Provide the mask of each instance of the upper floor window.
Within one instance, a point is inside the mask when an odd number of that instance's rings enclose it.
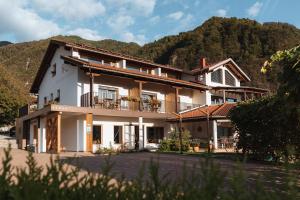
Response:
[[[203,84],[205,81],[205,77],[202,73],[201,75],[198,75],[198,81],[202,82]]]
[[[52,65],[52,67],[51,72],[53,78],[56,74],[56,63]]]
[[[54,96],[52,92],[50,95],[50,101],[52,102],[54,100]]]
[[[116,100],[117,98],[117,89],[113,88],[101,87],[99,87],[99,98],[101,99]]]
[[[127,65],[126,68],[127,69],[129,70],[140,71],[140,67]]]
[[[47,103],[47,97],[44,97],[44,105],[48,104]]]
[[[57,90],[57,95],[55,100],[58,102],[60,101],[60,89]]]
[[[235,86],[235,79],[226,69],[225,71],[225,83],[226,85]]]
[[[211,81],[214,82],[218,83],[222,83],[222,77],[223,79],[222,74],[222,69],[219,69],[211,73]]]

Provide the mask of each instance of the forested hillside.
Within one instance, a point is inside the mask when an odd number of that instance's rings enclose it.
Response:
[[[6,41],[0,41],[0,48],[1,46],[5,46],[13,43]]]
[[[300,43],[300,30],[291,25],[283,23],[267,23],[261,24],[253,20],[232,18],[223,18],[213,17],[192,31],[182,33],[176,36],[166,37],[152,43],[147,44],[138,52],[143,56],[163,64],[168,63],[175,66],[186,69],[192,69],[196,67],[199,57],[208,57],[208,62],[212,63],[229,57],[233,58],[252,79],[250,85],[254,86],[272,88],[273,84],[273,79],[271,82],[267,80],[267,77],[261,74],[260,70],[262,63],[278,50],[287,49],[292,47]]]
[[[76,42],[145,58],[149,59],[162,64],[169,64],[179,68],[189,70],[196,67],[200,57],[206,57],[209,63],[213,63],[220,60],[230,57],[234,59],[249,76],[252,80],[248,85],[273,89],[275,88],[277,82],[273,73],[268,77],[260,73],[261,64],[278,50],[288,49],[300,43],[300,30],[291,25],[283,23],[266,23],[262,24],[252,20],[245,19],[212,17],[208,20],[198,27],[193,30],[173,36],[168,36],[147,44],[142,47],[135,43],[126,43],[112,40],[92,41],[86,40],[76,36],[56,36],[55,38],[72,42]],[[44,40],[12,44],[8,42],[0,42],[0,93],[0,99],[6,98],[4,91],[12,91],[11,94],[15,101],[24,102],[23,94],[27,93],[33,80],[44,54],[48,44],[51,38]],[[20,88],[22,92],[14,91],[10,88]],[[10,85],[3,81],[5,79],[9,79]],[[2,109],[0,104],[0,115]],[[18,98],[22,96],[22,101]]]

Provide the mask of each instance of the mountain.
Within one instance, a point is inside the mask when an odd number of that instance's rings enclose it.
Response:
[[[8,41],[0,41],[0,48],[1,46],[5,46],[13,43],[10,42]]]
[[[213,63],[220,60],[230,57],[234,59],[241,68],[249,75],[252,80],[248,85],[252,86],[275,89],[277,85],[275,72],[268,77],[260,73],[260,69],[264,61],[277,51],[290,48],[299,44],[300,38],[300,30],[294,26],[284,23],[259,23],[255,21],[247,19],[227,18],[212,17],[201,25],[193,30],[170,36],[165,37],[153,42],[140,46],[135,43],[128,43],[112,40],[92,41],[83,39],[77,36],[58,36],[43,40],[12,44],[3,46],[1,44],[8,44],[8,42],[0,42],[0,85],[0,89],[7,91],[14,87],[18,89],[11,94],[14,101],[23,102],[28,100],[25,96],[28,91],[48,45],[50,39],[57,39],[85,44],[135,56],[146,58],[162,64],[169,64],[182,69],[188,70],[196,68],[200,57],[206,57],[209,63]],[[15,87],[7,86],[2,80],[9,75],[9,82]],[[0,90],[0,99],[4,96]],[[17,96],[22,96],[21,101]],[[0,103],[0,114],[2,109]]]
[[[260,69],[264,61],[277,51],[293,47],[300,43],[300,30],[293,26],[285,23],[266,23],[262,24],[252,20],[246,19],[212,17],[194,30],[182,33],[178,35],[165,37],[155,42],[144,45],[140,50],[140,55],[159,63],[164,64],[168,64],[189,70],[198,66],[198,61],[200,57],[207,57],[209,63],[213,63],[229,57],[233,58],[238,64],[250,77],[252,81],[247,85],[275,89],[274,80],[269,80],[270,77],[261,74]]]

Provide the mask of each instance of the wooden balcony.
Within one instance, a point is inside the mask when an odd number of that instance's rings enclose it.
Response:
[[[123,96],[119,96],[119,97],[115,99],[101,98],[100,97],[98,93],[93,93],[93,98],[91,102],[91,95],[88,91],[88,93],[82,95],[81,98],[81,107],[90,107],[94,108],[114,110],[129,111],[153,112],[156,113],[165,113],[170,112],[175,109],[176,105],[176,103],[171,101],[152,99],[154,100],[143,100],[137,97]],[[199,104],[183,103],[177,103],[177,108],[181,111],[201,106]]]
[[[30,113],[31,113],[37,110],[37,104],[27,104],[23,106],[24,107],[19,108],[19,117],[22,117],[29,114]]]

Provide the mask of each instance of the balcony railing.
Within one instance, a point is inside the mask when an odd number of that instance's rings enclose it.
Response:
[[[37,110],[37,104],[27,104],[23,106],[24,107],[19,108],[19,117],[22,117],[28,115],[28,114]]]
[[[120,97],[116,99],[110,98],[101,98],[98,93],[94,93],[93,95],[92,104],[94,108],[108,109],[117,110],[142,111],[145,112],[155,112],[159,113],[174,112],[175,110],[176,104],[177,103],[168,101],[162,100],[142,100],[138,98],[134,97],[126,96],[118,96]],[[179,111],[181,111],[190,109],[201,106],[199,104],[183,103],[178,103],[177,107],[178,107]],[[81,96],[81,107],[90,107],[90,93],[86,93]]]

